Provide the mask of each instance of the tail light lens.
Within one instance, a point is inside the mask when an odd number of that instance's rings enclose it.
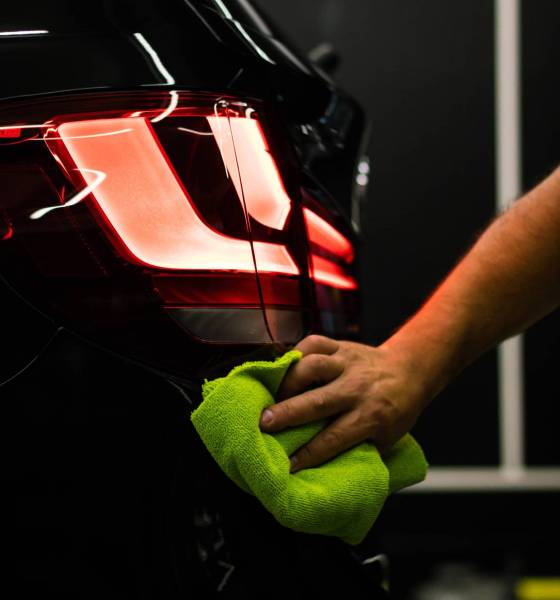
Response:
[[[255,272],[250,244],[246,240],[216,230],[199,216],[196,203],[188,189],[189,168],[184,171],[185,182],[181,182],[161,143],[150,120],[141,116],[108,119],[84,120],[65,122],[48,130],[45,138],[50,144],[54,155],[58,157],[76,173],[77,186],[83,178],[81,197],[90,195],[123,254],[136,264],[166,270]],[[239,147],[250,146],[245,152],[268,159],[267,166],[272,160],[264,149],[252,143],[253,134],[258,125],[256,121],[238,117],[212,116],[201,121],[199,131],[174,125],[186,139],[180,144],[185,151],[192,136],[206,137],[206,142],[216,146],[224,159],[224,173],[214,172],[213,177],[230,177],[240,198],[241,184],[233,141],[233,134]],[[255,240],[253,245],[265,268],[272,272],[298,276],[299,270],[284,246]],[[275,211],[266,212],[266,182],[282,187],[278,174],[258,172],[258,163],[254,179],[262,178],[262,188],[245,192],[248,208],[259,209],[269,221],[278,216]],[[283,192],[282,217],[277,224],[283,227],[291,206],[290,198]],[[35,220],[59,206],[40,209],[30,216]],[[61,205],[67,207],[76,203],[75,196]],[[238,121],[246,122],[255,127],[239,127]],[[198,205],[209,200],[200,194]],[[243,175],[243,181],[250,182],[254,177]],[[239,169],[242,173],[244,165],[239,157]]]
[[[316,196],[305,187],[302,191],[303,207],[303,214],[308,240],[308,248],[311,278],[314,283],[316,314],[314,326],[317,330],[335,337],[357,338],[359,334],[359,319],[360,311],[358,291],[359,287],[356,278],[356,256],[354,244],[351,240],[351,231],[346,235],[340,232],[349,229],[333,205],[328,208],[316,200]]]
[[[346,266],[353,263],[355,256],[354,248],[350,241],[345,237],[327,221],[308,208],[304,208],[303,211],[309,239],[311,246],[311,257],[313,278],[317,283],[341,289],[350,290],[358,289],[355,278],[344,270]],[[322,252],[326,256],[320,256]]]
[[[186,333],[206,342],[243,344],[296,341],[310,326],[307,310],[312,304],[308,273],[320,284],[335,290],[354,290],[357,284],[347,270],[354,257],[351,243],[310,207],[302,212],[296,187],[289,189],[269,146],[264,111],[258,103],[174,92],[153,94],[137,93],[78,96],[21,103],[0,109],[0,183],[3,193],[0,203],[0,269],[11,284],[39,307],[85,334],[161,366],[165,347],[177,362],[169,368],[184,371],[180,356]],[[306,230],[312,253],[307,254]]]

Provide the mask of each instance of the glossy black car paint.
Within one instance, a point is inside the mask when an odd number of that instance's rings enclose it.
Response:
[[[233,596],[270,590],[296,597],[339,590],[371,593],[371,579],[354,555],[335,541],[296,534],[278,527],[256,501],[237,490],[218,470],[193,434],[187,415],[197,401],[200,381],[250,356],[270,357],[280,350],[273,345],[253,346],[192,344],[192,352],[183,358],[199,376],[166,375],[158,366],[137,362],[67,328],[48,314],[41,313],[1,278],[3,356],[0,367],[5,449],[10,464],[5,474],[12,518],[8,538],[13,559],[12,578],[21,594],[55,592],[62,596],[122,598],[205,597],[218,589]],[[0,102],[17,102],[23,99],[95,92],[180,89],[260,98],[274,113],[282,133],[277,142],[283,159],[295,162],[315,196],[347,235],[357,242],[350,219],[357,214],[353,201],[353,180],[362,142],[364,117],[358,106],[294,49],[254,7],[242,0],[113,1],[97,2],[17,2],[1,7],[0,30],[5,32],[41,30],[43,35],[0,36],[0,65],[4,75],[0,91]],[[170,77],[163,76],[133,35],[139,32],[156,52]],[[321,331],[320,321],[309,320],[309,330]]]
[[[187,2],[176,0],[159,5],[154,2],[105,2],[94,6],[63,2],[45,4],[28,2],[6,8],[2,16],[4,31],[44,30],[45,34],[1,38],[0,64],[9,75],[0,94],[4,101],[43,95],[63,95],[96,91],[180,89],[261,98],[275,115],[281,134],[274,137],[278,157],[296,164],[308,187],[338,222],[339,227],[351,238],[355,238],[349,217],[357,211],[352,207],[353,177],[363,133],[363,114],[354,102],[338,91],[326,77],[286,45],[255,11],[246,2]],[[196,356],[201,358],[195,371],[225,367],[222,349],[199,348]],[[154,48],[167,73],[162,73],[134,35],[139,33]],[[305,329],[321,330],[321,323],[310,320]],[[352,334],[340,327],[329,334]],[[240,348],[233,351],[233,362],[239,358]]]

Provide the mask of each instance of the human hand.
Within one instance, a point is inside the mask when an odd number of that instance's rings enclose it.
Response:
[[[299,449],[291,458],[293,472],[318,465],[365,440],[371,440],[382,453],[390,449],[415,423],[426,402],[426,394],[409,361],[397,352],[383,346],[377,347],[346,341],[338,341],[322,336],[312,335],[303,339],[296,347],[304,356],[292,366],[282,383],[278,396],[280,401],[266,409],[261,416],[261,430],[271,433],[302,424],[330,417],[331,422],[305,446]]]

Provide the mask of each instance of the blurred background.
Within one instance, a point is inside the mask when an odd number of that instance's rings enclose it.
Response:
[[[256,2],[302,51],[309,52],[322,43],[330,43],[342,60],[333,78],[365,108],[371,124],[369,197],[362,214],[364,303],[365,341],[378,344],[408,318],[492,219],[497,207],[535,184],[560,163],[560,2],[556,0],[447,1],[315,0],[260,0]],[[390,500],[366,545],[390,555],[392,587],[396,598],[502,598],[526,578],[518,598],[559,598],[548,579],[560,576],[558,501],[560,497],[559,395],[556,375],[560,361],[560,314],[555,313],[531,329],[522,339],[509,344],[507,351],[493,352],[479,360],[433,403],[414,430],[432,466],[431,480]]]

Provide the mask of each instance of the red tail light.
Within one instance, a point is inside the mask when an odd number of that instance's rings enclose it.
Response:
[[[175,92],[151,94],[139,93],[78,96],[22,103],[0,109],[0,184],[4,192],[0,204],[0,269],[13,285],[43,309],[89,335],[100,336],[119,344],[142,346],[139,337],[148,329],[152,340],[174,338],[174,346],[180,345],[178,324],[194,336],[208,341],[244,343],[297,340],[307,329],[305,310],[312,307],[308,275],[322,286],[342,292],[357,288],[350,267],[355,255],[351,242],[315,211],[301,208],[297,184],[289,187],[272,152],[262,118],[265,112],[258,103]],[[158,354],[157,343],[145,353]]]
[[[49,130],[46,141],[60,140],[99,210],[130,260],[146,266],[167,270],[209,270],[246,272],[253,273],[255,269],[250,244],[245,240],[229,236],[214,229],[197,214],[196,205],[177,175],[149,120],[139,117],[69,121]],[[280,218],[276,210],[266,214],[266,184],[281,186],[277,172],[261,173],[260,177],[245,174],[243,168],[245,159],[239,159],[239,173],[233,148],[232,132],[238,146],[266,165],[273,161],[263,147],[254,144],[254,128],[235,124],[230,133],[230,119],[226,116],[206,118],[213,130],[178,129],[186,135],[211,136],[221,152],[229,176],[238,191],[241,185],[240,172],[248,186],[254,179],[261,188],[246,194],[246,201],[251,200],[249,207],[259,211],[259,217]],[[298,275],[299,271],[285,247],[255,240],[254,247],[264,269],[271,272]],[[283,226],[290,208],[290,201],[284,192],[281,220],[275,222]],[[36,219],[45,214],[37,210]],[[247,121],[257,127],[256,121]],[[246,119],[233,119],[234,123]]]
[[[226,168],[230,174],[240,173],[244,181],[232,174],[238,196],[244,199],[249,214],[259,222],[269,227],[280,230],[284,229],[291,207],[291,201],[285,190],[275,162],[270,153],[267,141],[257,120],[245,117],[232,117],[227,122],[221,117],[208,117],[215,138],[219,141]],[[246,111],[250,118],[251,112]],[[236,143],[231,143],[232,138]]]
[[[357,289],[357,284],[353,276],[349,274],[345,267],[353,262],[355,255],[354,248],[350,241],[324,219],[308,208],[304,208],[303,211],[311,248],[312,276],[316,282],[336,288],[351,290]],[[319,256],[313,246],[327,255],[327,257]],[[341,262],[343,266],[339,265],[336,261]]]

